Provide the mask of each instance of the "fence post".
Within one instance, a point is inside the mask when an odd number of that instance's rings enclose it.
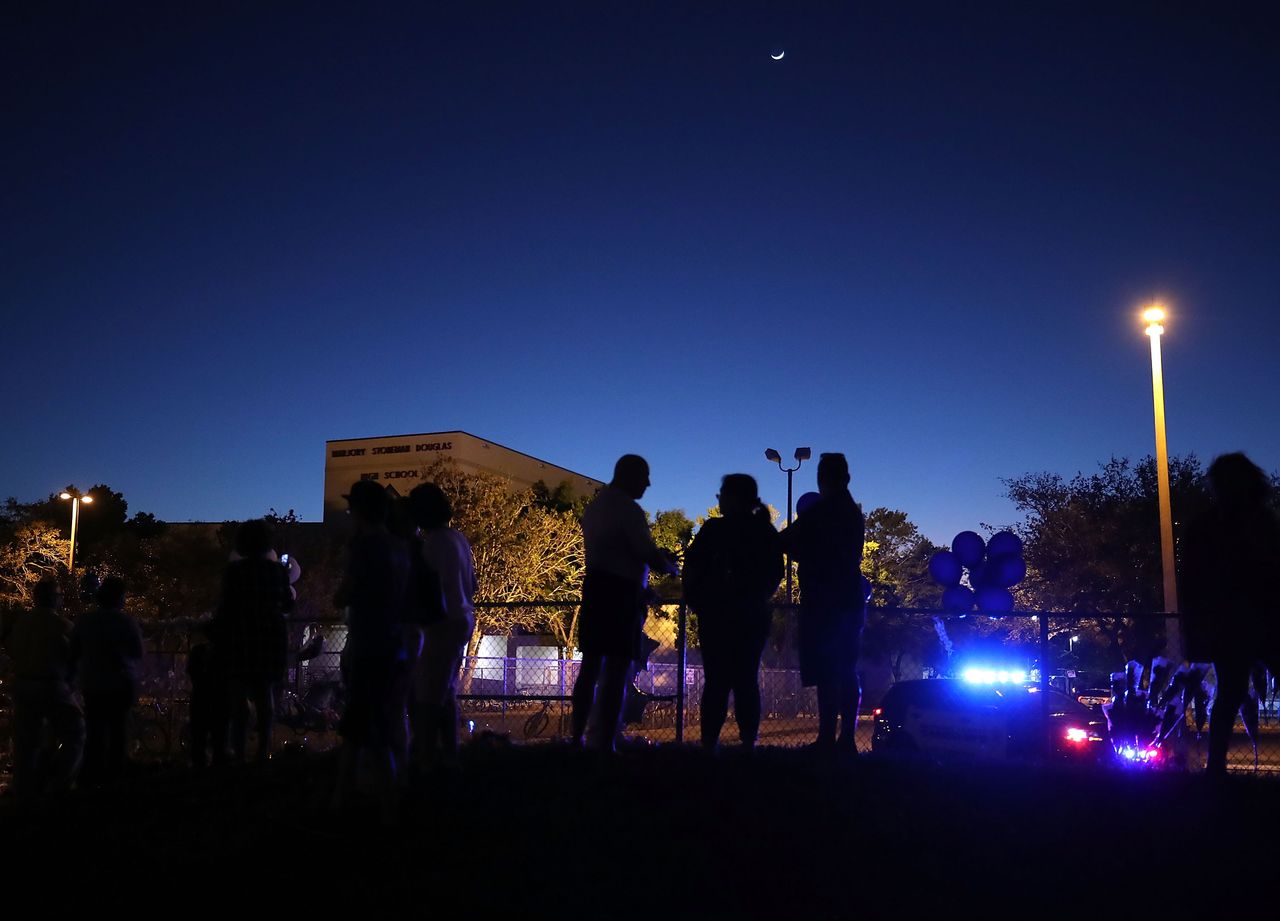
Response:
[[[684,740],[687,633],[687,607],[682,597],[678,611],[677,638],[677,675],[675,740],[677,744],[683,744]]]
[[[1044,745],[1046,746],[1046,755],[1052,751],[1051,727],[1049,715],[1051,710],[1049,696],[1050,689],[1049,678],[1050,667],[1049,662],[1049,618],[1047,612],[1041,611],[1038,616],[1040,638],[1040,685],[1042,718],[1045,729]]]

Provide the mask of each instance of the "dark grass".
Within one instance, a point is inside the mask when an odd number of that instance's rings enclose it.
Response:
[[[456,917],[754,917],[799,918],[964,916],[1105,917],[1118,915],[1215,916],[1206,904],[1218,891],[1265,906],[1275,901],[1280,783],[1268,780],[1013,766],[904,764],[862,759],[852,765],[829,764],[800,751],[766,750],[749,759],[730,749],[717,759],[671,745],[630,752],[607,761],[559,746],[508,747],[496,741],[469,746],[460,773],[426,777],[406,797],[399,828],[379,828],[372,802],[360,801],[338,818],[323,809],[334,769],[332,756],[306,756],[225,771],[139,770],[117,788],[0,807],[3,869],[11,894],[24,886],[61,900],[126,900],[130,913],[191,908],[326,916],[346,906],[430,915],[436,907]]]

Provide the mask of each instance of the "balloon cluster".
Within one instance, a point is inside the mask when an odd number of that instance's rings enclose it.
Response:
[[[934,554],[929,561],[929,571],[934,580],[944,587],[942,606],[949,611],[970,611],[976,606],[980,611],[1011,612],[1015,601],[1010,590],[1026,577],[1026,565],[1022,555],[1022,540],[1015,534],[1007,530],[994,534],[988,543],[974,531],[964,531],[955,536],[950,550],[942,550]],[[968,585],[961,584],[966,570],[968,575]]]

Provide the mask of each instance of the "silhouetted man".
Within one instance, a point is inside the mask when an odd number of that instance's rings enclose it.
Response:
[[[49,576],[35,586],[33,610],[16,615],[6,631],[5,644],[12,661],[13,675],[12,694],[14,706],[14,790],[24,796],[41,792],[46,788],[61,790],[70,786],[79,764],[84,742],[84,724],[81,711],[72,694],[71,623],[59,613],[63,596],[57,581]],[[42,743],[46,724],[51,734],[51,745],[46,748]],[[41,757],[47,751],[50,763],[42,766]]]
[[[118,577],[108,577],[95,592],[96,608],[78,616],[71,635],[71,648],[83,696],[86,731],[86,744],[82,780],[112,780],[118,778],[126,764],[126,728],[128,714],[136,700],[137,686],[136,669],[143,655],[142,635],[136,620],[124,611],[126,584]]]
[[[358,753],[363,749],[373,764],[384,824],[394,821],[396,808],[396,769],[393,721],[404,716],[397,693],[406,665],[401,621],[411,565],[407,545],[389,532],[390,497],[377,482],[362,480],[354,483],[347,499],[355,530],[348,547],[346,571],[334,603],[347,610],[348,635],[342,656],[342,672],[348,695],[340,729],[343,741],[333,805],[339,809],[355,779]]]
[[[1274,674],[1280,667],[1280,599],[1273,586],[1274,575],[1280,568],[1280,521],[1268,506],[1270,488],[1266,475],[1241,452],[1221,456],[1211,464],[1208,474],[1215,505],[1192,525],[1187,534],[1183,585],[1186,656],[1193,661],[1213,661],[1218,687],[1210,717],[1208,772],[1225,773],[1227,753],[1237,714],[1247,695],[1250,673],[1256,663],[1263,662]]]
[[[839,745],[845,752],[856,753],[855,738],[861,691],[856,666],[865,613],[860,571],[865,529],[863,513],[848,491],[850,476],[844,454],[823,453],[816,468],[820,499],[781,534],[786,548],[797,564],[801,591],[800,626],[800,667],[803,686],[817,686],[819,721],[817,748],[821,751],[835,751],[839,724]]]
[[[581,667],[572,694],[572,727],[574,744],[582,744],[594,701],[598,712],[594,743],[603,750],[612,751],[632,660],[638,659],[645,611],[644,592],[649,567],[674,576],[677,571],[673,558],[654,543],[645,514],[637,503],[650,484],[648,462],[636,455],[625,455],[617,461],[612,481],[599,492],[585,511],[582,522],[586,563],[579,631],[579,646],[582,653]]]

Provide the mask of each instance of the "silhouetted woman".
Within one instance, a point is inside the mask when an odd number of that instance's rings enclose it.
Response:
[[[723,478],[719,499],[722,517],[707,520],[686,552],[683,579],[685,595],[697,615],[705,681],[701,707],[702,745],[714,750],[727,715],[729,695],[733,693],[736,719],[742,744],[749,748],[756,743],[761,715],[761,702],[758,673],[771,622],[771,597],[784,575],[781,542],[759,497],[755,480],[746,474],[731,474]]]
[[[1227,753],[1236,717],[1247,695],[1251,669],[1260,661],[1275,673],[1280,666],[1280,598],[1274,590],[1274,575],[1280,568],[1280,521],[1268,505],[1270,488],[1266,475],[1243,454],[1237,453],[1219,456],[1209,468],[1208,476],[1215,501],[1213,509],[1194,522],[1187,535],[1183,577],[1185,654],[1191,661],[1213,661],[1217,679],[1217,692],[1210,717],[1210,736],[1207,770],[1218,773],[1225,772]]]

